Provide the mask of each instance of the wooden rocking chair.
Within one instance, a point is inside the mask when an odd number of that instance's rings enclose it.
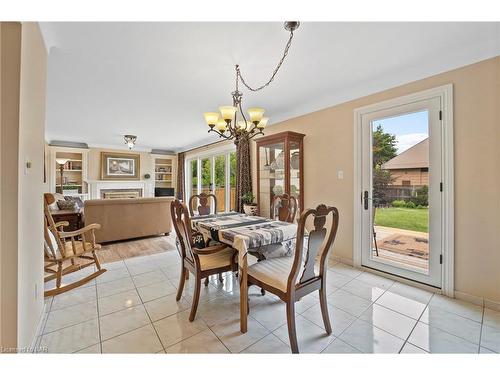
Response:
[[[95,243],[95,238],[94,231],[101,228],[100,224],[91,224],[75,231],[67,232],[63,232],[63,227],[70,225],[66,221],[55,223],[51,214],[49,207],[55,200],[52,194],[45,193],[44,196],[44,217],[45,221],[44,242],[44,270],[47,275],[44,279],[45,283],[56,278],[56,287],[44,292],[45,297],[57,295],[78,287],[92,280],[107,270],[102,268],[96,255],[96,250],[100,250],[101,246]],[[96,265],[97,271],[75,282],[61,286],[62,276],[82,269],[94,265]]]

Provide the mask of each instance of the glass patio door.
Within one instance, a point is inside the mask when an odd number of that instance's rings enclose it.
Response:
[[[442,249],[442,155],[441,102],[439,98],[432,98],[362,115],[362,197],[362,244],[361,265],[430,285],[440,287],[442,271],[441,259]]]
[[[197,157],[190,159],[186,162],[186,184],[189,188],[186,195],[186,202],[193,195],[202,193],[213,194],[217,197],[217,212],[227,212],[235,209],[235,194],[236,164],[236,154],[232,151]]]

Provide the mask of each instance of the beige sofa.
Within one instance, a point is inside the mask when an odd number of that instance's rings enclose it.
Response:
[[[106,199],[86,200],[84,203],[84,210],[85,224],[97,223],[101,224],[101,229],[95,232],[96,242],[105,242],[121,240],[160,234],[169,234],[171,230],[171,222],[170,205],[174,198],[167,197],[158,197],[156,198],[114,199]]]

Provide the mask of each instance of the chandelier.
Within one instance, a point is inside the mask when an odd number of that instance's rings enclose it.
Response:
[[[204,113],[205,120],[209,128],[208,132],[215,132],[221,138],[229,140],[234,138],[234,143],[237,145],[242,136],[246,136],[250,139],[258,135],[264,135],[263,131],[268,124],[269,118],[263,116],[265,111],[263,108],[248,108],[248,120],[242,109],[242,98],[243,94],[239,91],[239,81],[250,91],[255,92],[262,90],[270,84],[274,79],[285,59],[287,55],[292,42],[294,32],[299,26],[301,22],[295,21],[286,21],[284,25],[285,30],[289,31],[290,35],[284,50],[283,55],[272,74],[269,80],[261,86],[254,88],[248,85],[242,75],[238,64],[235,68],[236,77],[235,82],[235,90],[231,93],[233,101],[232,106],[223,106],[219,107],[219,112],[208,112]],[[241,118],[242,119],[238,119],[238,111]]]

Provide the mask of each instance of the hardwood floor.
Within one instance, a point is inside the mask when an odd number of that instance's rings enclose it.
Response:
[[[98,253],[98,257],[101,263],[105,264],[139,256],[149,255],[177,249],[176,248],[174,235],[167,236],[162,235],[156,236],[131,240],[120,241],[102,244],[102,248]]]

